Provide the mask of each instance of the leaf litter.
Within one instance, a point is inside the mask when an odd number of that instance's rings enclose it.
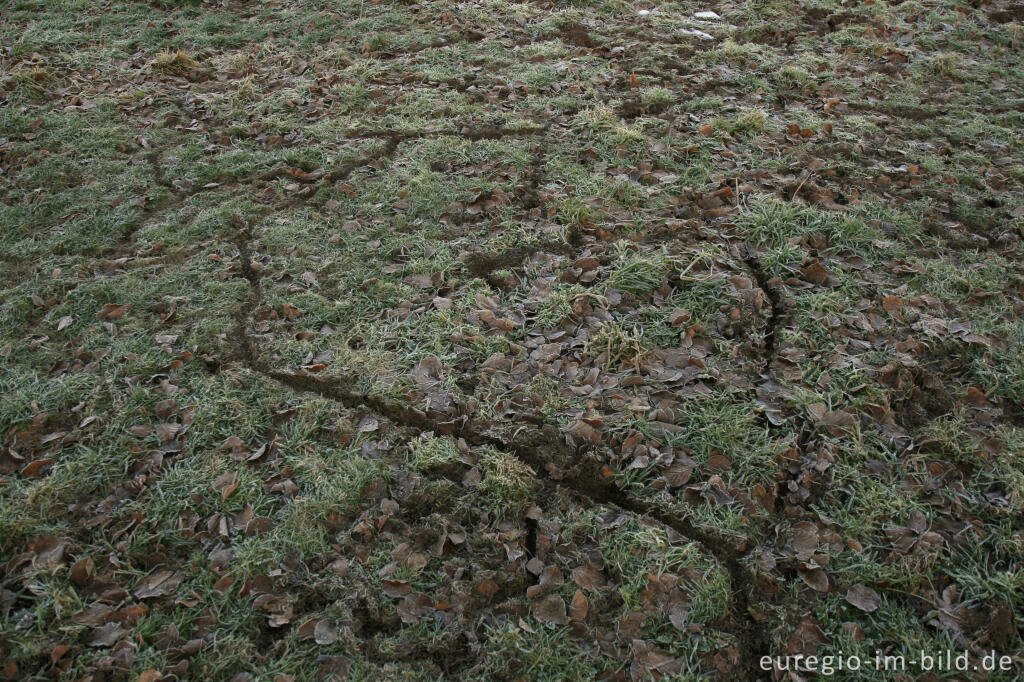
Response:
[[[1,147],[9,230],[2,354],[13,370],[0,462],[3,535],[2,643],[8,678],[46,673],[94,679],[293,678],[657,679],[679,673],[756,680],[762,654],[825,654],[840,643],[864,653],[954,642],[974,656],[993,650],[1021,662],[1018,517],[1021,511],[1021,246],[1019,84],[1003,45],[1013,44],[1012,6],[869,5],[835,10],[789,3],[771,18],[742,4],[571,8],[557,2],[458,14],[442,3],[385,8],[374,18],[353,7],[314,8],[286,3],[254,8],[221,3],[88,10],[77,18],[19,5],[4,24],[21,33],[1,95],[14,105]],[[241,26],[233,38],[211,41],[196,32],[199,21]],[[129,46],[113,31],[140,24],[153,35]],[[58,36],[76,36],[83,63],[59,49]],[[45,35],[19,29],[36,20],[52,25]]]

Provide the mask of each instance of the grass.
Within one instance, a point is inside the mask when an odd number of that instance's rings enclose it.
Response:
[[[633,367],[639,372],[642,364],[650,351],[650,344],[644,337],[643,327],[635,325],[627,328],[621,324],[612,322],[603,325],[589,342],[585,351],[609,368],[620,367]]]
[[[750,136],[765,131],[769,123],[768,115],[764,110],[757,108],[748,108],[741,111],[731,118],[714,118],[711,124],[714,129],[730,136]]]
[[[493,450],[487,450],[482,453],[480,463],[484,474],[480,483],[481,492],[490,505],[500,514],[516,512],[520,506],[529,500],[534,484],[534,472],[518,458],[512,455]]]
[[[179,76],[183,76],[187,74],[198,66],[198,62],[185,51],[180,49],[172,52],[167,51],[157,54],[153,61],[153,68],[158,71]]]
[[[311,679],[337,665],[352,679],[650,679],[659,660],[675,680],[753,679],[756,656],[800,649],[800,653],[996,649],[1020,666],[1024,356],[1022,236],[1019,31],[1000,5],[749,3],[715,9],[722,21],[694,24],[695,4],[667,2],[637,8],[614,0],[453,8],[441,1],[405,5],[159,2],[131,4],[20,0],[0,9],[0,287],[0,563],[0,656],[10,679],[177,677]],[[139,582],[165,568],[181,578],[166,595],[137,596]],[[863,612],[844,598],[858,584],[879,593],[879,608]],[[824,593],[802,579],[812,561],[830,581]]]
[[[649,254],[633,250],[626,243],[620,242],[615,245],[619,251],[615,269],[609,277],[608,282],[609,286],[615,289],[641,296],[651,293],[661,285],[668,274],[672,264],[670,259],[665,254]]]

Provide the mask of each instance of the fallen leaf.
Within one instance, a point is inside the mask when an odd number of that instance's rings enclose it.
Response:
[[[108,647],[114,644],[128,634],[128,630],[115,622],[111,622],[93,631],[92,635],[88,642],[88,646],[98,648]]]
[[[112,607],[101,603],[94,603],[73,616],[72,622],[77,625],[96,627],[108,622],[110,615],[113,611]]]
[[[498,592],[498,587],[495,581],[489,579],[485,579],[476,585],[476,591],[482,595],[489,598]]]
[[[212,486],[214,490],[220,492],[222,501],[224,501],[239,487],[237,481],[238,476],[236,472],[226,472],[217,476],[213,481]]]
[[[599,570],[589,565],[578,567],[572,571],[571,577],[574,583],[580,587],[586,589],[596,592],[602,590],[606,585],[606,580]]]
[[[689,607],[685,604],[680,602],[673,605],[669,614],[669,621],[674,627],[681,631],[685,631],[689,612]]]
[[[270,517],[260,516],[255,516],[246,523],[244,529],[245,536],[263,535],[273,530],[274,525],[273,521]]]
[[[77,560],[71,567],[69,574],[70,579],[76,586],[84,587],[93,583],[96,577],[95,572],[95,565],[91,557],[86,556]]]
[[[550,594],[540,599],[533,602],[531,606],[531,613],[538,620],[544,623],[555,625],[564,625],[568,623],[565,603],[563,599],[556,594]]]
[[[494,312],[484,309],[476,311],[480,320],[489,326],[507,332],[513,331],[516,322],[510,319],[496,316]]]
[[[33,565],[37,567],[43,567],[51,571],[63,565],[70,542],[67,538],[60,538],[53,536],[41,536],[30,540],[27,544],[28,551],[34,554]]]
[[[589,603],[582,591],[576,590],[569,609],[569,618],[575,621],[584,621],[588,615],[589,607]]]
[[[122,317],[132,308],[132,304],[125,304],[121,305],[117,304],[104,304],[96,316],[99,320],[116,321]]]
[[[411,584],[409,581],[397,580],[392,580],[384,579],[382,583],[384,593],[389,597],[394,598],[398,598],[410,593],[411,591]]]
[[[669,316],[669,323],[674,326],[680,326],[691,320],[691,312],[684,309],[675,309]]]
[[[46,474],[56,461],[50,458],[41,458],[30,463],[21,469],[20,474],[22,478],[31,479],[41,478]]]
[[[798,571],[800,578],[809,586],[813,589],[820,592],[828,592],[829,588],[829,580],[826,574],[820,568],[812,567],[800,568]]]
[[[789,540],[789,546],[794,552],[797,558],[803,561],[810,559],[816,551],[819,543],[819,533],[816,525],[808,521],[801,521],[794,525]]]
[[[264,593],[259,595],[253,601],[253,608],[262,610],[268,613],[267,622],[270,627],[275,628],[281,627],[290,623],[293,616],[293,600],[289,595],[285,594],[281,595],[277,594]]]
[[[184,574],[167,569],[159,569],[140,580],[133,591],[134,595],[140,599],[144,599],[165,596],[174,592],[183,580]]]
[[[430,275],[424,274],[412,274],[404,277],[404,282],[408,285],[415,288],[428,289],[433,286]]]
[[[630,675],[633,682],[639,682],[644,679],[659,679],[665,675],[670,675],[680,671],[684,662],[684,658],[675,658],[667,655],[658,650],[654,645],[639,639],[633,639],[632,644],[634,651],[634,658],[630,667]]]
[[[710,456],[706,462],[706,468],[712,471],[719,472],[731,470],[731,463],[728,457],[719,453],[717,453]]]
[[[409,624],[414,623],[430,613],[434,610],[433,602],[428,595],[421,593],[408,593],[399,604],[397,608],[398,613],[403,623]]]
[[[320,680],[347,680],[353,661],[345,656],[329,656],[321,655],[316,658],[318,666],[316,676]]]
[[[326,646],[334,643],[338,638],[338,628],[332,623],[326,619],[321,619],[316,625],[314,631],[314,640],[318,645]]]
[[[54,647],[50,654],[50,658],[51,662],[55,664],[59,661],[73,648],[69,645],[59,645]]]
[[[227,450],[233,453],[240,454],[248,451],[248,447],[242,439],[236,436],[230,436],[219,446],[218,450]]]
[[[859,609],[868,613],[873,612],[878,609],[881,601],[880,595],[874,590],[861,584],[857,584],[850,587],[845,598],[847,602]]]
[[[577,420],[563,431],[576,436],[584,440],[596,445],[600,443],[602,438],[601,431],[595,428],[591,425],[581,420]]]
[[[801,272],[805,280],[821,285],[826,283],[829,278],[829,273],[816,258],[801,268]]]
[[[158,418],[166,420],[175,414],[178,408],[177,402],[173,399],[167,399],[157,403],[154,407],[154,413]]]

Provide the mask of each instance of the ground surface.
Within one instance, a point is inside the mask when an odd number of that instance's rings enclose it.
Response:
[[[989,679],[1019,679],[1024,588],[1024,349],[1022,5],[873,1],[412,3],[302,0],[216,4],[9,0],[0,9],[0,363],[0,658],[10,679],[489,679],[764,679],[762,654],[907,655],[907,671],[836,671],[834,679],[964,679],[966,672],[922,674],[917,652],[997,650],[1014,668]]]

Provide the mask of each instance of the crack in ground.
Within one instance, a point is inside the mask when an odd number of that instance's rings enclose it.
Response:
[[[744,241],[741,253],[744,262],[769,302],[769,313],[768,326],[764,339],[762,375],[764,382],[754,389],[755,397],[760,398],[757,393],[759,387],[775,382],[775,364],[779,355],[781,329],[792,312],[780,289],[780,284],[776,278],[770,278],[764,269],[756,253]],[[795,436],[794,448],[803,460],[811,446],[814,429],[803,416],[786,409],[793,423],[786,427],[783,422],[777,423],[770,418],[766,407],[761,409],[761,418],[768,430],[783,433],[788,436]],[[799,478],[802,467],[794,474],[787,466],[782,469],[784,475],[776,481],[774,514],[781,513],[785,506],[790,484]],[[769,654],[770,639],[763,625],[757,629],[761,637],[758,650]],[[796,580],[796,570],[792,569],[792,575],[787,575],[786,567],[779,563],[778,568],[785,580]],[[773,599],[768,602],[774,606],[778,600]]]
[[[495,277],[494,272],[505,269],[515,269],[526,259],[539,252],[552,252],[568,256],[573,253],[573,246],[568,242],[560,240],[548,240],[535,244],[511,248],[497,253],[489,253],[480,251],[468,253],[462,261],[472,276],[484,279],[493,287],[500,290],[508,288],[508,284]]]
[[[329,172],[319,169],[308,173],[299,169],[284,166],[271,169],[256,177],[257,180],[268,181],[285,177],[298,183],[309,185],[314,185],[323,182],[329,185],[346,179],[358,169],[378,159],[391,157],[400,144],[408,141],[430,139],[447,136],[457,137],[472,141],[497,140],[509,137],[526,137],[545,134],[550,126],[546,124],[537,128],[521,129],[490,125],[465,126],[460,130],[409,130],[387,129],[366,131],[360,130],[345,131],[341,134],[348,139],[383,139],[385,143],[383,148],[362,154],[351,161],[342,164]],[[314,192],[307,192],[303,196],[312,196]]]
[[[644,500],[619,489],[601,470],[600,461],[566,443],[556,428],[548,426],[537,429],[521,429],[510,440],[477,429],[466,421],[457,434],[473,445],[489,445],[514,455],[532,469],[539,480],[562,493],[653,520],[675,531],[692,542],[698,543],[720,563],[727,573],[733,586],[729,621],[723,624],[723,629],[739,641],[743,679],[754,680],[761,678],[758,657],[767,651],[768,639],[760,623],[752,614],[752,598],[757,588],[755,572],[742,564],[750,549],[698,528],[687,519],[652,501]],[[370,410],[402,426],[443,435],[450,432],[422,411],[385,398],[350,388],[358,382],[357,376],[322,378],[299,372],[288,372],[273,368],[262,358],[245,327],[258,301],[259,275],[246,266],[247,247],[243,246],[245,234],[239,230],[238,239],[242,276],[253,285],[246,306],[236,315],[235,358],[250,370],[296,391],[320,396],[336,402],[349,409]],[[555,457],[548,459],[540,454],[542,450]]]
[[[653,520],[672,529],[689,540],[698,543],[718,560],[728,574],[734,587],[731,610],[734,614],[726,630],[741,642],[742,666],[749,680],[758,679],[758,659],[767,649],[767,636],[751,614],[752,596],[756,588],[755,575],[741,561],[750,551],[697,527],[684,517],[665,509],[655,502],[644,500],[621,490],[600,471],[600,461],[580,457],[581,452],[563,441],[558,430],[549,426],[519,431],[511,440],[480,431],[466,422],[457,434],[473,445],[488,445],[510,453],[529,466],[540,480],[562,493]],[[403,426],[443,435],[446,431],[425,413],[383,398],[351,389],[356,377],[334,377],[327,379],[301,373],[286,372],[269,367],[257,354],[250,340],[240,342],[243,363],[253,371],[297,391],[317,395],[339,403],[350,409],[369,409]],[[539,454],[543,448],[569,466],[565,468]]]
[[[764,337],[763,361],[762,376],[770,376],[773,372],[773,367],[778,351],[778,343],[779,331],[788,313],[781,295],[773,281],[765,272],[757,256],[744,241],[740,257],[754,277],[758,287],[763,291],[769,304],[767,327]]]
[[[532,244],[510,248],[497,253],[471,252],[464,257],[463,262],[471,275],[484,279],[493,287],[500,290],[507,289],[508,284],[493,275],[494,271],[517,268],[526,259],[539,252],[557,253],[568,257],[573,255],[581,243],[582,235],[580,225],[573,224],[567,228],[564,239],[548,239]],[[533,210],[542,206],[543,202],[539,189],[545,176],[543,166],[547,157],[545,152],[534,148],[525,182],[521,191],[517,192],[516,201],[521,209],[528,213]],[[544,126],[545,139],[549,128]]]
[[[150,167],[157,185],[165,187],[177,192],[178,188],[168,179],[161,161],[162,152],[155,149],[146,154],[146,159]]]
[[[138,233],[156,219],[182,207],[188,199],[202,193],[236,185],[246,181],[243,177],[236,183],[225,184],[217,183],[213,186],[199,185],[189,188],[183,188],[176,185],[167,177],[162,161],[163,149],[152,149],[145,154],[144,158],[151,171],[154,183],[158,186],[170,190],[172,197],[167,203],[160,206],[150,206],[147,198],[146,205],[143,206],[137,223],[118,239],[117,243],[99,253],[98,258],[130,256],[132,246]]]
[[[770,639],[761,619],[754,616],[754,601],[757,588],[756,570],[743,564],[753,547],[733,544],[730,540],[695,526],[691,521],[653,501],[623,491],[602,471],[601,463],[586,447],[578,449],[564,441],[559,430],[551,426],[519,429],[510,439],[474,427],[464,415],[456,433],[474,446],[488,445],[510,453],[529,466],[541,482],[570,497],[613,508],[655,521],[703,547],[724,568],[732,584],[730,614],[720,627],[739,641],[741,679],[755,680],[764,678],[758,660],[769,649]],[[240,261],[239,274],[249,283],[249,295],[235,316],[233,338],[235,359],[252,371],[296,391],[321,396],[351,409],[372,411],[404,427],[451,436],[450,422],[444,427],[425,411],[356,388],[360,378],[354,374],[325,378],[277,369],[265,361],[246,327],[262,296],[261,275],[252,267],[249,224],[237,214],[231,218]],[[743,243],[742,259],[770,302],[764,344],[763,374],[770,376],[777,352],[779,331],[785,312],[781,294],[765,273],[755,254]],[[376,131],[358,135],[386,139],[389,154],[403,141],[426,136],[422,132]],[[471,268],[488,269],[513,257],[521,259],[531,251],[527,247],[491,257],[481,255]],[[487,127],[463,133],[468,139],[496,139],[517,131]],[[313,182],[334,176],[339,179],[369,161],[362,157],[330,173],[315,178]]]
[[[466,27],[460,32],[428,43],[402,48],[401,47],[374,51],[365,51],[367,56],[390,60],[415,55],[428,50],[486,41],[497,42],[505,49],[522,47],[540,43],[559,38],[568,44],[583,47],[596,47],[584,30],[581,35],[586,39],[581,43],[580,31],[572,31],[573,27],[583,28],[574,22],[570,22],[560,30],[546,32],[533,36],[496,35],[490,36],[473,28]]]

